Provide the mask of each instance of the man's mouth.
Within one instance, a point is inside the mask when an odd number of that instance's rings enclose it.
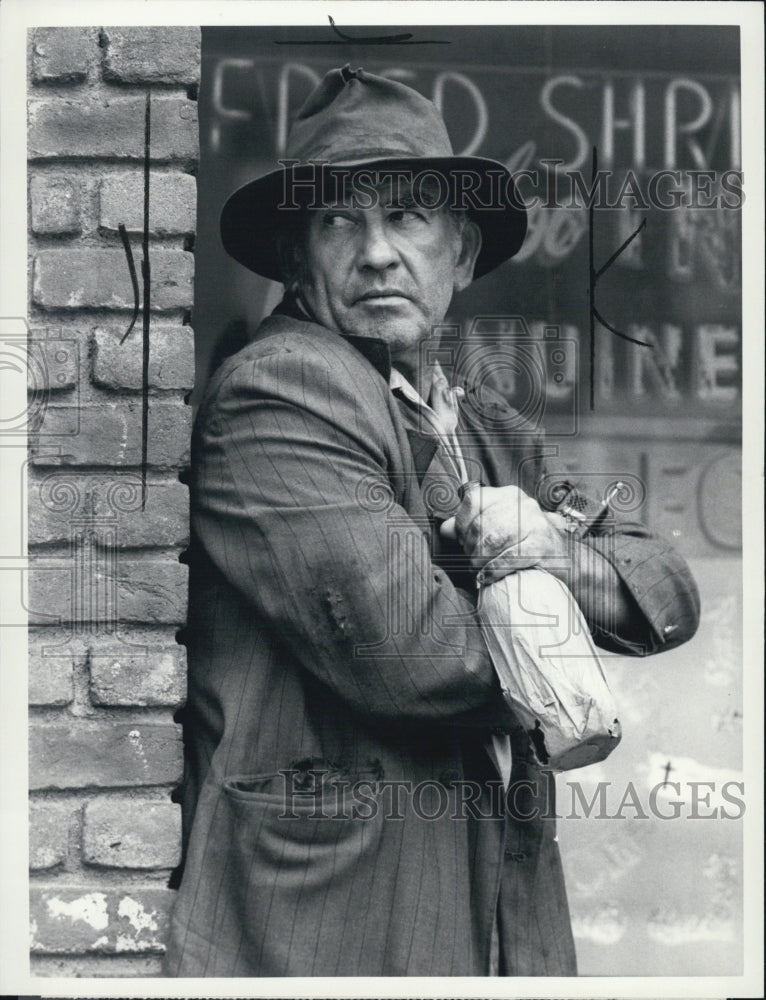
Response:
[[[395,289],[380,289],[378,290],[370,290],[357,297],[355,302],[364,302],[372,304],[381,303],[394,304],[398,301],[409,301],[409,296],[403,292]]]

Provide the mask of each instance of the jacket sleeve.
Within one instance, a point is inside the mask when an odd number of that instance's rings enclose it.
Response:
[[[360,382],[360,366],[344,371],[344,357],[314,348],[291,349],[285,341],[270,353],[241,361],[217,383],[195,429],[192,498],[194,531],[211,559],[270,631],[275,631],[302,665],[357,710],[378,717],[440,720],[479,727],[512,725],[514,719],[505,705],[470,602],[431,561],[426,535],[396,500],[387,469],[391,467],[391,434],[383,433],[387,386],[378,378]]]
[[[619,586],[630,610],[629,623],[591,626],[595,641],[604,648],[622,654],[644,656],[668,650],[689,640],[695,633],[699,624],[700,602],[697,586],[683,557],[661,536],[651,533],[645,526],[609,509],[594,521],[590,530],[579,543],[596,550],[611,568],[615,587]],[[570,490],[566,500],[586,513],[600,509],[600,505],[571,483],[559,480],[559,489]],[[550,496],[551,483],[556,483],[557,476],[547,471],[547,487],[543,492]],[[610,600],[608,591],[604,596],[605,601]]]
[[[629,620],[609,625],[610,614],[603,614],[601,623],[588,622],[598,646],[620,654],[644,656],[668,650],[691,639],[698,628],[700,611],[699,591],[684,558],[664,539],[620,512],[597,517],[602,505],[588,494],[587,478],[580,483],[558,456],[558,450],[544,432],[511,408],[504,397],[483,386],[481,400],[470,387],[461,411],[464,447],[486,472],[491,485],[515,485],[536,498],[544,511],[555,511],[562,500],[595,517],[590,533],[577,543],[597,551],[612,571],[610,586],[619,588],[621,599],[613,604],[628,603]],[[507,448],[498,447],[497,427],[514,428],[506,440]],[[494,426],[487,424],[487,413],[492,413]],[[607,589],[602,600],[609,601],[611,592]]]
[[[593,634],[598,645],[615,652],[631,655],[644,656],[668,650],[691,639],[699,625],[700,603],[698,588],[685,561],[663,537],[651,534],[642,524],[616,521],[600,533],[587,536],[582,543],[598,550],[614,570],[633,608],[630,630],[600,629]]]

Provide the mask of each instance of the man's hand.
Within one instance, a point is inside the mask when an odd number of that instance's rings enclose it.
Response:
[[[544,568],[568,586],[592,629],[597,628],[612,634],[619,632],[627,636],[640,625],[636,606],[614,568],[600,552],[576,539],[566,531],[566,521],[560,514],[543,512],[535,500],[516,487],[488,488],[475,484],[468,487],[455,516],[442,524],[442,534],[457,538],[478,573],[477,580],[480,585],[489,584],[517,570],[533,566]]]
[[[452,524],[452,519],[442,526],[443,533],[455,536],[470,559],[472,567],[480,573],[479,582],[483,584],[490,583],[514,571],[538,565],[564,578],[570,553],[564,520],[559,514],[543,512],[537,502],[515,486],[498,487],[483,487],[476,484],[467,489]]]

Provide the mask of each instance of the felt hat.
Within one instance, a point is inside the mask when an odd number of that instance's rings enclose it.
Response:
[[[521,247],[527,229],[526,213],[508,169],[498,161],[481,157],[454,155],[442,116],[434,104],[413,89],[397,81],[347,66],[329,71],[302,106],[290,130],[283,166],[241,187],[225,202],[221,217],[221,237],[225,250],[244,267],[273,280],[282,280],[274,235],[298,206],[317,207],[338,190],[337,177],[373,171],[375,175],[392,172],[415,178],[444,179],[439,192],[446,206],[465,211],[481,227],[482,244],[473,275],[477,279],[514,255]]]

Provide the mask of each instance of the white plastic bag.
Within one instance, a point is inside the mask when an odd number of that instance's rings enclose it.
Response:
[[[487,645],[506,700],[528,733],[539,762],[550,769],[563,771],[584,766],[605,759],[620,742],[621,729],[614,700],[607,684],[599,657],[583,615],[566,585],[543,569],[529,568],[508,575],[480,590],[477,610]]]

